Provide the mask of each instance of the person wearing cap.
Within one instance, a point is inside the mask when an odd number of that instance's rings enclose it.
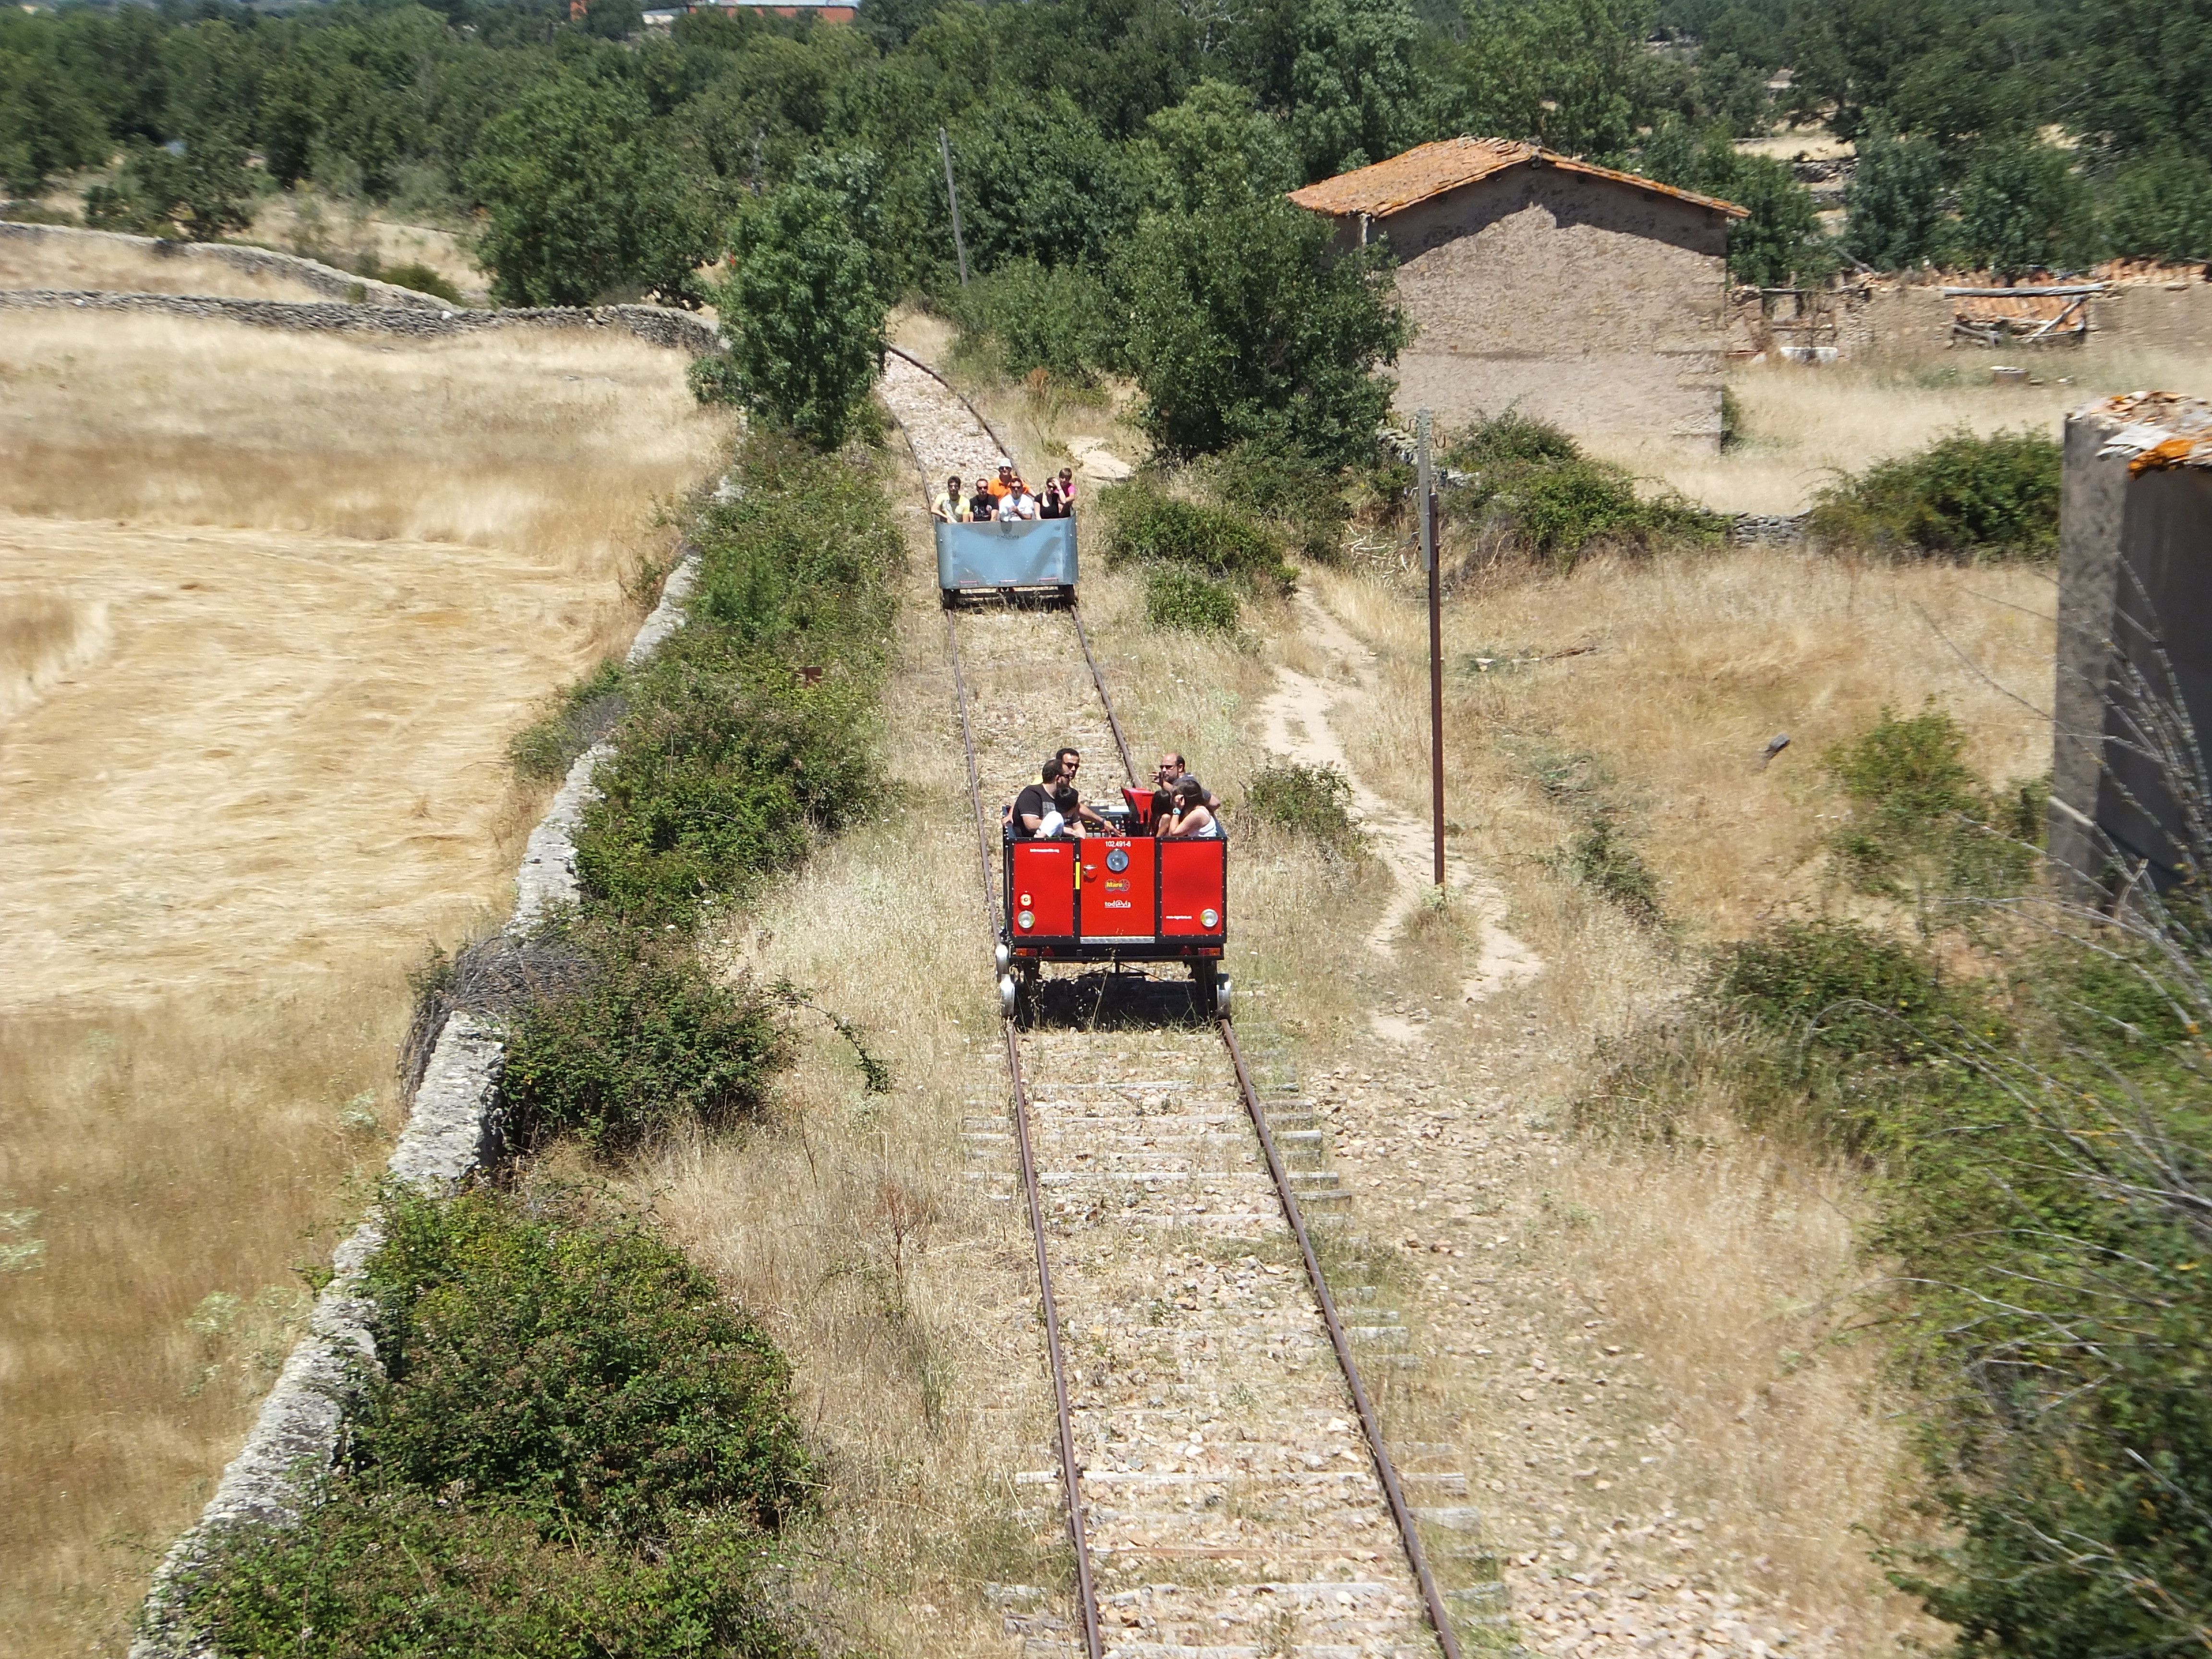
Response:
[[[1002,501],[1015,486],[1016,481],[1013,465],[1010,459],[1002,458],[998,465],[997,476],[987,486],[994,500]]]

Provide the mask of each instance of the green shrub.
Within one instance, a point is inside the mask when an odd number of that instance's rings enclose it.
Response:
[[[296,1527],[243,1529],[228,1535],[214,1568],[188,1588],[190,1614],[213,1632],[215,1652],[238,1659],[386,1659],[411,1655],[501,1656],[501,1659],[568,1659],[618,1655],[626,1659],[785,1659],[814,1651],[774,1613],[765,1576],[773,1562],[750,1528],[718,1516],[684,1523],[650,1552],[579,1542],[565,1533],[495,1509],[458,1506],[426,1492],[378,1491],[341,1478]]]
[[[562,779],[578,757],[613,730],[623,713],[623,666],[620,659],[608,659],[588,677],[554,697],[543,714],[509,740],[507,753],[510,763],[521,776],[538,782]]]
[[[1919,715],[1901,718],[1885,708],[1875,727],[1828,750],[1823,766],[1851,802],[1851,817],[1830,840],[1856,888],[1871,894],[1899,898],[1985,896],[2016,891],[2028,878],[2041,836],[2044,791],[2040,784],[2015,785],[2010,792],[1990,792],[1962,758],[1966,733],[1931,701]]]
[[[2001,557],[2049,559],[2057,550],[2062,450],[2056,440],[2032,432],[2001,433],[1984,439],[1963,429],[1938,440],[1925,450],[1878,464],[1862,473],[1844,476],[1820,492],[1809,520],[1808,532],[1820,544],[1860,547],[1875,552],[1978,559]]]
[[[1346,495],[1346,471],[1278,443],[1255,440],[1238,443],[1207,464],[1205,472],[1215,497],[1226,506],[1258,515],[1303,558],[1331,564],[1339,557],[1343,532],[1352,514]]]
[[[482,1188],[437,1201],[396,1191],[386,1196],[386,1240],[368,1264],[363,1289],[384,1378],[369,1388],[349,1443],[349,1467],[385,1485],[500,1504],[550,1527],[563,1523],[634,1541],[665,1536],[677,1515],[733,1510],[757,1528],[775,1528],[804,1504],[810,1467],[790,1408],[788,1365],[769,1340],[706,1275],[632,1215],[581,1189],[541,1182],[519,1197]]]
[[[1563,866],[1580,884],[1600,894],[1640,925],[1653,926],[1664,921],[1656,878],[1632,844],[1622,836],[1615,813],[1601,809],[1593,813],[1584,829],[1571,841],[1562,859]]]
[[[1287,591],[1296,574],[1283,563],[1277,541],[1255,520],[1235,509],[1190,501],[1169,495],[1154,482],[1140,478],[1110,488],[1101,495],[1108,521],[1105,550],[1109,563],[1146,562],[1192,567],[1207,574]]]
[[[1237,595],[1228,587],[1188,570],[1163,566],[1151,568],[1146,574],[1146,602],[1147,619],[1155,628],[1205,633],[1234,633],[1239,618]]]
[[[365,1378],[339,1465],[295,1528],[240,1528],[224,1535],[209,1570],[186,1585],[188,1616],[213,1632],[218,1652],[343,1656],[423,1653],[670,1656],[733,1655],[767,1659],[807,1650],[773,1613],[765,1583],[771,1532],[806,1504],[811,1470],[790,1408],[788,1366],[776,1349],[707,1277],[632,1217],[589,1193],[540,1182],[516,1195],[480,1188],[441,1200],[394,1188],[384,1199],[386,1240],[366,1264],[364,1291],[381,1375]]]
[[[618,1149],[684,1125],[724,1127],[755,1111],[787,1056],[782,1030],[765,1000],[720,977],[681,941],[605,922],[569,922],[564,929],[592,964],[582,985],[563,985],[530,1000],[510,1024],[501,1094],[514,1119],[512,1133],[526,1145],[555,1134],[574,1135],[595,1148]]]
[[[1670,495],[1647,501],[1638,496],[1632,476],[1620,468],[1583,456],[1572,440],[1557,428],[1510,410],[1480,421],[1444,446],[1445,464],[1474,474],[1468,486],[1446,492],[1443,507],[1450,519],[1473,525],[1497,555],[1510,553],[1569,568],[1597,546],[1644,552],[1663,540],[1717,540],[1721,520]]]
[[[1892,939],[1850,923],[1822,921],[1784,924],[1721,953],[1708,988],[1719,1006],[1769,1035],[1848,1054],[1874,1054],[1893,1062],[1924,1058],[1936,1027],[1948,1023],[1949,1003],[1933,963],[1924,955]]]
[[[1246,790],[1243,812],[1253,821],[1309,839],[1329,849],[1343,853],[1357,851],[1364,836],[1351,815],[1352,788],[1342,769],[1328,765],[1272,762],[1254,775]]]
[[[991,359],[999,370],[1018,379],[1042,368],[1056,380],[1076,386],[1095,385],[1099,369],[1111,366],[1115,357],[1109,331],[1111,310],[1103,283],[1080,265],[1048,267],[1029,258],[1009,262],[953,292],[946,305],[959,329],[963,351]]]
[[[875,745],[895,572],[904,550],[872,469],[769,434],[748,437],[733,466],[732,498],[703,507],[695,526],[702,563],[685,627],[623,683],[627,711],[614,735],[616,753],[595,775],[602,795],[586,810],[577,841],[577,869],[588,902],[636,923],[688,924],[705,902],[733,896],[801,857],[813,833],[842,828],[877,795]]]
[[[366,270],[361,274],[411,290],[441,298],[458,307],[465,303],[462,295],[456,286],[432,268],[419,262],[404,262],[395,265]]]

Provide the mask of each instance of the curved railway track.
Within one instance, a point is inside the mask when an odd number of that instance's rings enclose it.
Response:
[[[1503,1634],[1462,1474],[1449,1467],[1450,1448],[1387,1443],[1358,1363],[1406,1364],[1403,1327],[1370,1285],[1350,1287],[1351,1317],[1340,1309],[1304,1212],[1342,1202],[1334,1174],[1315,1167],[1322,1135],[1310,1108],[1264,1102],[1229,1021],[1201,1017],[1184,981],[1095,973],[1045,981],[1030,1024],[1003,1024],[1012,1115],[969,1122],[971,1171],[994,1199],[1024,1205],[1035,1251],[1055,1409],[1056,1443],[1020,1480],[1059,1490],[1074,1564],[1072,1621],[1014,1595],[1007,1622],[1038,1659],[1258,1659],[1267,1655],[1461,1659],[1457,1623],[1493,1643]],[[1059,741],[1113,757],[1134,782],[1130,753],[1078,610],[946,611],[946,638],[965,755],[985,913],[996,930],[996,799],[1009,797]],[[987,422],[924,364],[895,350],[882,386],[927,483],[988,470],[1007,450]]]

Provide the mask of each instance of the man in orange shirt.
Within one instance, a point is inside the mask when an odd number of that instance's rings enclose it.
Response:
[[[998,469],[997,477],[988,484],[987,488],[994,498],[1003,500],[1014,488],[1014,471],[1011,460],[1002,459]]]

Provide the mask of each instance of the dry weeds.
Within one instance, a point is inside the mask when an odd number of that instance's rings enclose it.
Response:
[[[1720,456],[1617,440],[1593,443],[1592,449],[1718,511],[1775,514],[1800,511],[1838,471],[1858,471],[1881,459],[1917,448],[1961,425],[1984,434],[2002,429],[2035,429],[2057,436],[2064,412],[2101,396],[2154,385],[2183,391],[2204,386],[2212,367],[2204,353],[2141,349],[2114,342],[2035,355],[2030,363],[2040,384],[1996,384],[1988,374],[1993,362],[2014,361],[1981,351],[1937,352],[1814,367],[1780,363],[1734,367],[1727,378],[1742,415],[1741,440]]]
[[[32,317],[0,337],[0,1653],[121,1652],[149,1559],[193,1513],[236,1445],[299,1306],[292,1265],[318,1260],[397,1118],[391,1082],[410,962],[501,908],[535,799],[510,781],[503,744],[546,693],[622,641],[637,615],[623,580],[667,547],[654,508],[709,469],[716,428],[683,392],[681,357],[634,343],[511,337],[413,347],[266,335],[216,322]]]
[[[410,263],[426,265],[471,299],[485,295],[485,273],[477,264],[466,237],[449,229],[386,219],[371,211],[366,200],[327,198],[305,188],[261,199],[250,237],[261,244],[351,268],[368,259],[386,267]]]

